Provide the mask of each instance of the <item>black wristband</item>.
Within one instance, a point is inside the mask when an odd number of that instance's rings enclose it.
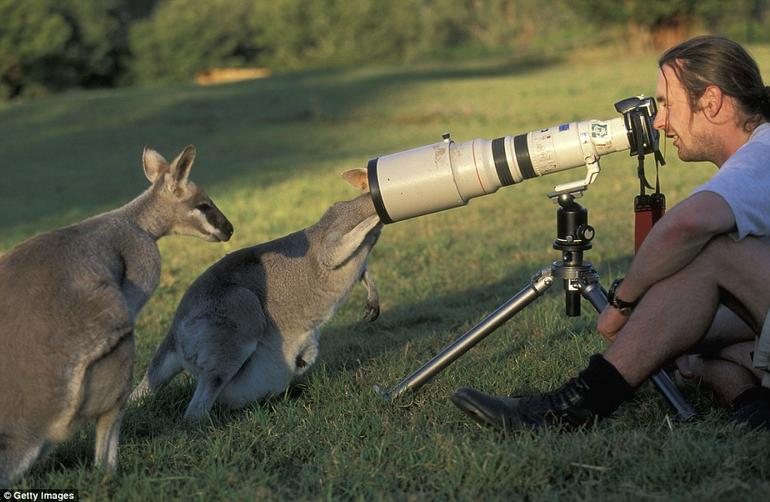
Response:
[[[623,278],[619,278],[614,281],[613,282],[608,293],[608,303],[613,307],[619,310],[623,315],[627,316],[631,314],[631,313],[638,303],[638,301],[630,302],[624,301],[617,297],[617,289],[623,281]]]

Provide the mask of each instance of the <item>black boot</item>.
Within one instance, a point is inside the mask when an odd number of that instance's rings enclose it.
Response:
[[[460,388],[451,398],[453,403],[480,423],[508,431],[561,426],[573,428],[592,424],[595,420],[608,416],[624,401],[632,396],[633,390],[614,367],[600,355],[593,355],[587,369],[555,391],[538,395],[528,396],[500,397],[488,395],[469,388]]]
[[[737,422],[741,424],[745,424],[752,429],[763,429],[770,430],[770,389],[763,387],[753,387],[743,392],[733,401],[732,405],[734,412],[734,417]]]

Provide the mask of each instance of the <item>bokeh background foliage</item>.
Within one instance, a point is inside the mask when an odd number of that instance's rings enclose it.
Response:
[[[268,67],[275,70],[450,58],[490,52],[547,53],[611,44],[635,52],[670,45],[671,40],[701,29],[722,32],[748,42],[765,42],[770,36],[764,26],[769,0],[580,0],[355,0],[24,0],[0,0],[0,99],[21,96],[32,96],[74,87],[97,87],[190,80],[199,71],[217,67]]]

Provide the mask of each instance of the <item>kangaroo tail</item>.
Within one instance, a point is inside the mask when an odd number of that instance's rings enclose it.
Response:
[[[151,393],[156,391],[168,383],[178,374],[183,370],[182,362],[176,351],[173,334],[169,332],[157,350],[151,361],[147,371],[139,385],[134,390],[129,398],[129,402],[134,402],[141,399]]]

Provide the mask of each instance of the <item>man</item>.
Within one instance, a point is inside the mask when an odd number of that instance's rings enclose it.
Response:
[[[765,87],[755,61],[740,45],[724,37],[706,36],[691,39],[669,50],[660,58],[656,97],[660,107],[653,126],[672,139],[682,161],[710,161],[720,170],[688,198],[673,208],[655,225],[635,257],[625,279],[610,292],[611,303],[599,316],[598,331],[612,342],[603,355],[592,355],[587,368],[556,391],[533,396],[495,397],[464,387],[451,396],[454,404],[478,421],[505,430],[558,426],[581,426],[610,415],[643,381],[669,361],[688,352],[709,350],[710,358],[682,357],[680,367],[687,378],[698,376],[713,386],[718,398],[736,407],[736,419],[753,427],[770,427],[770,389],[760,386],[761,373],[752,368],[753,338],[761,332],[770,306],[770,100],[770,88]]]

